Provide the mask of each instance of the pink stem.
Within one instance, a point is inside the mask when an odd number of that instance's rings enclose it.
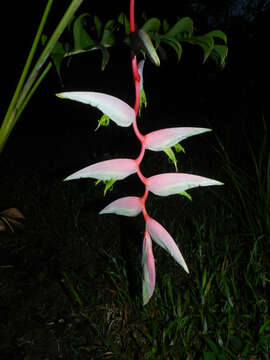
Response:
[[[145,186],[145,193],[140,199],[142,207],[142,212],[146,222],[149,218],[149,214],[148,216],[145,206],[145,203],[147,199],[148,195],[147,185],[147,179],[142,173],[140,169],[140,164],[144,156],[145,150],[145,146],[144,142],[145,140],[145,136],[141,134],[138,128],[136,118],[133,124],[133,129],[135,133],[136,137],[137,137],[141,144],[141,150],[139,155],[137,159],[135,160],[137,165],[137,174],[140,179]],[[133,78],[135,89],[135,102],[133,108],[137,117],[139,111],[140,101],[140,74],[139,76],[137,61],[136,56],[133,56],[132,61],[132,68]],[[135,0],[130,0],[130,33],[135,32],[135,25],[134,4]]]
[[[134,8],[134,0],[130,0],[130,31],[131,33],[135,31],[135,23]]]

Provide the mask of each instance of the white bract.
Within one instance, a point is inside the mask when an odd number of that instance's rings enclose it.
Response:
[[[84,168],[67,177],[64,181],[71,180],[82,178],[93,178],[101,180],[110,180],[112,179],[117,180],[121,180],[136,172],[137,171],[136,162],[131,159],[111,159],[113,160],[108,160],[97,163]]]
[[[163,248],[170,253],[170,254],[176,261],[178,263],[182,266],[187,273],[189,273],[189,271],[184,259],[179,249],[171,236],[164,227],[155,220],[151,218],[146,221],[146,229],[150,234],[152,239],[159,245]]]
[[[95,92],[82,92],[76,91],[74,92],[65,92],[57,94],[58,97],[72,100],[80,102],[96,107],[109,117],[113,121],[118,125],[124,127],[128,127],[134,122],[136,117],[134,109],[127,104],[123,101],[113,96],[101,93]]]
[[[203,177],[196,175],[181,173],[164,173],[147,178],[147,186],[148,190],[157,195],[162,196],[166,196],[180,193],[189,189],[201,186],[222,185],[224,184],[220,182],[212,179]]]
[[[150,133],[145,136],[145,148],[154,151],[161,151],[165,148],[169,148],[175,145],[181,141],[189,137],[211,131],[212,130],[207,128],[185,127],[177,127],[175,128],[169,128],[157,130]]]
[[[103,214],[114,213],[118,215],[122,215],[132,217],[136,216],[140,213],[142,209],[141,204],[139,197],[131,196],[127,197],[124,197],[114,201],[105,207],[104,209],[99,212],[99,214]]]

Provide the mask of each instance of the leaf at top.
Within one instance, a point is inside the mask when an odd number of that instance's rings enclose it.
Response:
[[[191,37],[193,33],[193,21],[192,19],[188,17],[183,17],[185,18],[182,18],[165,34],[171,37],[175,37],[178,35],[186,35],[187,37]]]
[[[113,33],[113,29],[115,22],[114,20],[110,20],[105,24],[104,29],[100,43],[104,46],[106,47],[109,46],[113,46],[115,41]]]
[[[118,17],[118,22],[122,25],[124,26],[126,35],[129,35],[130,31],[129,25],[129,21],[126,15],[122,12]]]
[[[106,47],[101,44],[98,44],[97,47],[98,48],[100,49],[102,54],[101,69],[103,71],[108,63],[109,61],[110,56],[109,52]]]
[[[192,43],[198,45],[203,49],[204,57],[203,62],[205,62],[211,53],[214,47],[214,42],[213,37],[209,36],[208,37],[208,34],[205,35],[193,37],[192,38],[190,41]]]
[[[87,16],[90,16],[86,13],[84,13],[77,17],[75,21],[74,20],[73,28],[74,48],[75,51],[86,49],[91,47],[95,45],[94,41],[91,38],[88,34],[84,27],[84,21]]]
[[[65,54],[65,50],[63,44],[59,41],[57,41],[51,53],[51,57],[59,77],[62,83],[61,70],[61,64]],[[42,45],[46,45],[45,44],[47,40],[47,36],[46,35],[42,35],[41,39]]]
[[[162,24],[163,26],[163,32],[166,33],[168,32],[169,28],[169,24],[167,20],[165,19],[164,19]]]
[[[142,29],[148,33],[155,32],[159,32],[159,31],[161,25],[161,21],[157,18],[150,18],[150,19],[146,21],[144,25],[143,24]]]
[[[177,60],[179,63],[182,53],[182,47],[178,40],[177,41],[174,37],[166,35],[160,36],[160,41],[165,43],[171,46],[175,51],[177,55]]]
[[[227,37],[225,33],[219,30],[215,30],[208,32],[207,35],[215,38],[215,37],[220,39],[224,41],[225,45],[227,42]]]
[[[95,15],[94,18],[94,22],[96,30],[98,40],[99,39],[101,38],[102,28],[102,23],[98,16]]]
[[[211,57],[214,58],[215,61],[221,65],[221,67],[223,67],[225,66],[225,62],[228,54],[228,47],[225,45],[219,45],[215,44],[214,47],[214,48],[211,54]]]

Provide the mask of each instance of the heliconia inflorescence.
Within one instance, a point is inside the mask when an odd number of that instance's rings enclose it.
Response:
[[[191,136],[211,131],[207,128],[185,127],[168,128],[155,131],[145,135],[141,134],[137,126],[137,116],[142,105],[146,103],[145,94],[143,88],[143,72],[144,60],[137,64],[136,52],[132,51],[132,68],[135,90],[135,103],[133,108],[121,100],[110,95],[94,92],[64,92],[56,95],[62,98],[78,101],[96,107],[102,111],[106,119],[110,119],[120,126],[125,127],[133,126],[133,130],[141,144],[141,150],[139,156],[135,159],[120,158],[98,162],[76,172],[64,180],[70,180],[82,178],[93,178],[99,180],[114,182],[125,178],[132,174],[136,173],[145,186],[144,196],[127,196],[114,201],[101,210],[98,214],[107,214],[112,213],[129,217],[136,216],[142,212],[145,220],[145,228],[142,251],[143,283],[143,304],[147,304],[153,294],[155,286],[155,263],[152,246],[152,240],[166,250],[185,271],[189,273],[187,265],[178,247],[172,237],[161,224],[149,216],[146,210],[146,202],[149,191],[160,196],[167,196],[175,194],[186,194],[186,190],[199,186],[222,185],[219,181],[195,175],[183,173],[167,173],[155,175],[147,178],[141,173],[140,166],[146,149],[153,151],[165,151],[170,158],[176,163],[171,147],[176,146],[183,140]],[[150,37],[144,35],[140,29],[139,37],[141,41],[148,41],[141,50],[150,50],[150,60],[159,66],[159,61],[153,45],[149,45]],[[134,13],[134,0],[130,0],[130,31],[131,35],[135,32]]]

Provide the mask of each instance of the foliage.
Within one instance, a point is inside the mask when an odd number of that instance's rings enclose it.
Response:
[[[101,69],[104,70],[110,58],[109,48],[123,43],[130,44],[130,38],[129,21],[125,14],[121,13],[116,20],[112,19],[103,23],[99,17],[84,13],[74,19],[68,30],[70,34],[67,38],[72,38],[72,41],[58,41],[52,53],[52,58],[55,66],[59,74],[62,61],[65,57],[83,53],[95,50],[101,51],[102,58],[101,63]],[[175,52],[177,57],[177,61],[180,61],[182,54],[182,44],[188,43],[200,46],[203,52],[203,59],[204,63],[211,56],[221,67],[225,66],[228,51],[226,34],[219,30],[211,31],[203,35],[198,35],[194,33],[194,23],[192,19],[188,17],[181,18],[175,24],[170,27],[166,19],[152,18],[148,19],[142,16],[139,20],[140,28],[150,36],[158,53],[162,51],[163,57],[165,52],[163,45],[171,47]],[[47,38],[44,34],[44,40]]]

